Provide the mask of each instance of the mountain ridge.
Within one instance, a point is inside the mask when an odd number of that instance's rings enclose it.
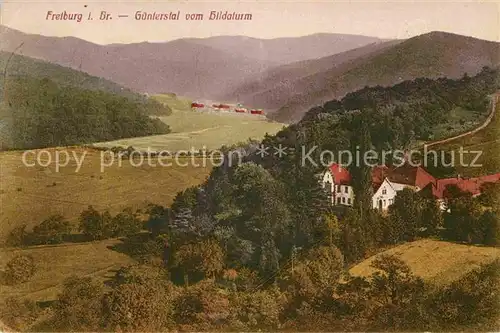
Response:
[[[294,82],[294,89],[299,92],[288,97],[288,101],[270,117],[276,120],[290,122],[297,121],[311,107],[322,103],[327,100],[339,98],[350,92],[369,86],[380,85],[384,86],[393,85],[406,80],[410,80],[420,77],[435,78],[442,77],[457,78],[465,74],[475,75],[485,66],[494,67],[500,65],[500,43],[482,40],[465,36],[443,32],[433,32],[408,39],[380,52],[356,58],[339,68],[311,75]],[[274,95],[273,91],[267,91],[267,95]]]
[[[241,84],[247,78],[279,64],[305,57],[319,57],[326,52],[330,54],[343,49],[378,41],[377,37],[356,36],[353,41],[343,35],[327,34],[319,34],[301,37],[280,38],[269,40],[241,37],[216,36],[205,39],[177,39],[172,41],[155,43],[147,42],[124,44],[116,44],[100,45],[74,37],[50,37],[24,33],[1,25],[0,30],[2,38],[0,50],[11,52],[24,42],[23,47],[17,52],[28,56],[86,72],[92,75],[102,77],[137,91],[152,93],[172,92],[197,98],[211,98],[221,96],[232,88]],[[309,50],[306,54],[297,42],[302,42],[311,40]],[[337,40],[337,43],[326,43],[330,40]],[[260,44],[271,45],[261,48]]]

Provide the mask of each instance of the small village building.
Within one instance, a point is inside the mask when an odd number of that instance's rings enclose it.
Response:
[[[398,191],[400,191],[406,187],[405,185],[396,183],[392,183],[388,178],[385,178],[381,185],[377,189],[372,198],[372,207],[383,211],[387,210],[389,206],[393,204],[395,196],[396,196]]]
[[[323,180],[323,188],[327,189],[328,194],[332,204],[352,206],[354,201],[354,193],[353,188],[351,184],[351,176],[348,170],[339,164],[334,164],[324,173]]]
[[[441,209],[445,210],[447,200],[451,198],[452,194],[448,190],[450,186],[455,186],[459,191],[471,193],[473,197],[479,196],[484,185],[488,183],[500,183],[500,173],[470,178],[464,178],[459,175],[456,177],[450,178],[438,179],[433,183],[428,185],[423,191],[426,196],[430,196],[436,199],[440,205]]]
[[[412,166],[407,163],[399,167],[377,166],[372,169],[372,182],[373,186],[372,207],[385,212],[389,206],[393,204],[397,193],[405,188],[409,188],[417,192],[422,191],[423,195],[430,196],[439,202],[441,209],[446,209],[447,189],[449,185],[454,185],[462,191],[469,192],[474,196],[480,195],[482,187],[485,183],[495,183],[500,182],[500,173],[474,178],[464,178],[460,177],[440,179],[436,179],[420,166]],[[333,205],[353,206],[355,198],[352,183],[352,179],[348,169],[339,164],[332,164],[324,173],[321,178],[322,187],[326,190],[330,200]]]

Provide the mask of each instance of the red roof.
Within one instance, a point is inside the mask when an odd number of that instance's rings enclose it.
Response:
[[[249,112],[252,114],[263,114],[263,110],[259,110],[253,109]]]
[[[436,179],[421,167],[417,166],[412,166],[409,164],[405,164],[402,166],[393,168],[388,174],[387,176],[391,182],[403,184],[417,187],[422,190],[425,187],[430,183],[434,184],[436,181]]]
[[[432,195],[439,199],[444,198],[447,185],[456,185],[460,190],[472,193],[473,195],[477,195],[481,193],[481,186],[486,183],[495,183],[500,182],[500,173],[473,178],[460,178],[460,177],[440,179],[436,179],[421,167],[406,164],[400,167],[375,166],[372,170],[372,183],[375,190],[381,185],[386,177],[392,182],[418,187],[420,190],[426,188],[432,188]],[[334,184],[343,185],[349,185],[352,179],[350,174],[347,168],[335,163],[330,166],[330,170],[333,176],[333,180]]]
[[[343,167],[338,164],[333,164],[330,166],[330,170],[332,174],[333,178],[333,182],[336,184],[349,184],[351,181],[351,176],[347,168]]]
[[[377,186],[381,184],[387,176],[390,170],[387,166],[383,165],[379,165],[381,166],[375,166],[372,170],[372,183]]]
[[[435,183],[435,178],[420,167],[414,167],[406,164],[400,167],[395,167],[391,168],[384,165],[376,166],[372,169],[372,181],[374,188],[376,188],[381,185],[385,178],[387,178],[392,182],[404,184],[418,187],[422,189],[430,183]],[[351,176],[349,172],[345,167],[341,167],[337,164],[332,164],[330,168],[335,182],[337,184],[348,184],[351,180]]]
[[[437,198],[442,200],[445,196],[445,190],[448,185],[453,185],[457,186],[460,190],[465,192],[469,192],[473,195],[477,195],[481,193],[481,186],[486,183],[493,183],[500,182],[500,173],[496,173],[498,174],[489,175],[473,178],[461,178],[459,177],[442,179],[438,179],[435,186],[433,186],[432,190],[432,194]]]

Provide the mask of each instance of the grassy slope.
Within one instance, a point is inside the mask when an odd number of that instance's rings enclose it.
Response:
[[[48,77],[56,83],[62,86],[69,86],[92,90],[101,90],[130,97],[139,95],[130,90],[114,82],[82,72],[58,65],[24,56],[14,55],[8,63],[7,72],[8,75],[27,75],[40,78]],[[4,69],[11,54],[0,51],[0,68]],[[4,83],[2,75],[2,80],[0,80],[0,90]]]
[[[382,254],[388,254],[397,256],[409,265],[413,273],[427,281],[439,285],[445,285],[456,280],[468,272],[480,266],[491,262],[496,259],[500,258],[500,248],[464,245],[442,241],[427,239],[417,241],[403,244],[383,252]],[[368,276],[375,271],[370,265],[375,258],[381,254],[377,254],[356,265],[350,269],[350,273],[356,276]]]
[[[349,68],[351,63],[356,64],[355,59],[362,58],[383,52],[383,50],[401,42],[398,40],[371,44],[358,48],[317,59],[316,58],[274,67],[259,75],[254,78],[247,80],[243,85],[238,86],[227,94],[226,98],[233,98],[237,95],[239,100],[245,104],[254,106],[258,105],[267,109],[274,110],[279,108],[288,102],[290,97],[295,94],[294,89],[295,85],[302,79],[308,81],[308,77],[324,72],[335,73],[341,73]],[[313,87],[306,83],[306,86],[299,89],[306,90]],[[309,83],[318,83],[313,80]]]
[[[107,248],[119,241],[115,240],[106,240],[106,241],[76,244],[64,244],[52,246],[39,246],[22,249],[16,248],[2,249],[0,257],[0,267],[3,267],[13,257],[20,254],[27,254],[33,256],[37,267],[36,273],[28,282],[13,286],[3,286],[0,290],[0,303],[7,297],[11,296],[27,298],[38,301],[55,300],[64,280],[72,275],[80,277],[91,276],[102,281],[112,276],[114,270],[134,262],[130,257]]]
[[[152,98],[164,104],[165,104],[173,110],[176,111],[191,111],[191,106],[192,101],[189,99],[175,95],[176,94],[159,94],[157,95],[153,95]]]
[[[97,146],[111,147],[116,146],[132,146],[137,149],[165,150],[173,151],[184,150],[189,150],[193,147],[198,150],[204,146],[208,149],[217,149],[224,145],[230,145],[243,142],[250,138],[255,139],[262,139],[266,133],[273,134],[281,130],[284,125],[276,122],[271,122],[264,118],[257,116],[244,114],[195,112],[191,110],[186,100],[176,98],[166,95],[154,96],[160,101],[170,106],[174,110],[172,115],[160,118],[172,128],[172,134],[118,140],[97,144]]]
[[[497,112],[488,126],[482,130],[468,137],[461,138],[451,142],[432,147],[433,150],[455,151],[456,166],[457,172],[464,176],[470,177],[500,172],[500,151],[499,147],[500,137],[500,116],[499,112],[500,104],[499,102],[496,107]],[[481,164],[483,167],[466,167],[460,166],[459,156],[458,152],[461,146],[466,151],[481,151],[482,153],[476,164]],[[477,154],[464,154],[464,160],[465,164],[471,164]]]
[[[87,150],[81,170],[76,174],[74,160],[56,173],[54,163],[48,167],[25,167],[21,160],[22,152],[14,151],[0,153],[0,176],[1,180],[0,201],[1,210],[0,215],[0,241],[13,228],[23,223],[31,227],[38,224],[52,214],[60,214],[74,221],[89,204],[100,210],[109,210],[115,213],[126,207],[141,208],[148,202],[164,205],[170,204],[176,193],[192,185],[202,183],[210,171],[211,167],[186,167],[176,166],[166,167],[145,165],[138,167],[132,166],[128,160],[123,160],[121,168],[116,160],[112,167],[106,168],[102,174],[100,171],[100,151]],[[68,152],[75,150],[81,158],[84,148],[68,148]],[[53,153],[55,149],[48,149]]]

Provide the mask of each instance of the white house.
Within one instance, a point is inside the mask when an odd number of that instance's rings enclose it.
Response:
[[[372,169],[372,181],[374,192],[372,199],[372,204],[374,209],[385,210],[393,203],[397,192],[407,187],[414,189],[415,191],[419,191],[428,185],[435,183],[435,179],[423,169],[419,167],[414,167],[406,164],[403,166],[391,168],[384,166],[377,166]],[[355,200],[353,188],[351,184],[351,175],[347,169],[338,164],[332,164],[328,170],[322,175],[322,187],[329,193],[332,204],[339,205],[352,206]]]
[[[338,164],[334,164],[323,174],[322,181],[322,187],[327,190],[332,204],[352,206],[354,201],[354,193],[353,188],[350,184],[351,180],[350,174],[347,169]]]
[[[397,194],[397,192],[402,190],[406,187],[408,187],[408,185],[397,183],[393,183],[387,178],[385,178],[381,185],[377,189],[372,198],[372,208],[382,210],[387,210],[389,206],[394,203],[394,199]]]

